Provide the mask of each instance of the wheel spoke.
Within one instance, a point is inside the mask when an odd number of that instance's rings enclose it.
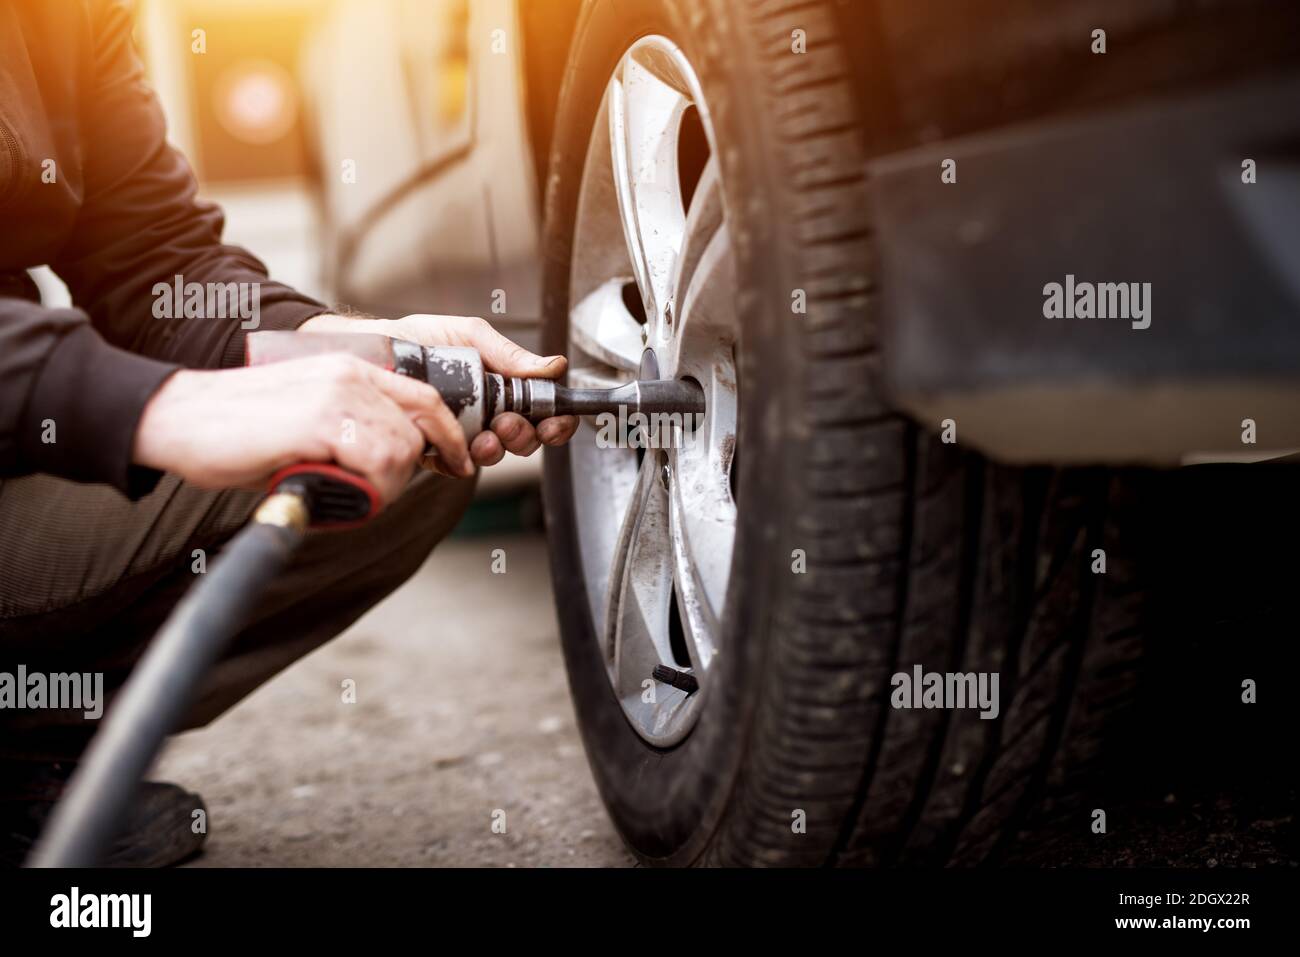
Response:
[[[638,483],[637,455],[633,449],[603,448],[598,445],[599,430],[593,418],[583,417],[577,432],[569,444],[574,500],[578,504],[576,522],[592,622],[603,638],[610,603],[618,595],[610,580],[613,570],[622,566],[613,559],[619,546],[619,529],[634,504]]]
[[[673,589],[672,563],[669,536],[668,497],[657,473],[661,467],[656,456],[648,454],[641,467],[635,491],[621,527],[610,571],[610,594],[617,597],[609,605],[605,627],[606,657],[620,698],[639,698],[656,665],[673,660],[667,637],[667,624]]]
[[[715,162],[710,159],[701,178],[688,219],[677,288],[680,308],[673,334],[670,363],[675,376],[694,378],[706,392],[706,411],[693,431],[684,433],[671,456],[672,470],[670,524],[677,589],[693,658],[700,670],[707,670],[717,649],[712,644],[718,633],[734,547],[736,508],[731,492],[730,473],[736,438],[736,383],[732,348],[735,338],[735,280],[730,238],[723,216],[721,195]]]
[[[650,324],[656,327],[665,304],[671,298],[671,283],[684,229],[677,164],[678,135],[683,112],[691,104],[686,94],[663,78],[671,73],[663,56],[644,52],[642,56],[629,56],[609,87],[609,129],[613,174],[624,233],[636,279]]]
[[[677,377],[691,376],[704,384],[708,378],[721,374],[729,379],[734,393],[734,374],[730,352],[736,337],[736,295],[735,272],[729,232],[724,222],[714,230],[690,270],[689,283],[680,294],[681,299],[669,352],[669,365]],[[688,244],[693,251],[699,244]]]
[[[730,473],[735,442],[735,393],[714,380],[707,383],[709,409],[698,432],[684,434],[681,445],[670,454],[672,476],[670,502],[670,531],[675,579],[693,662],[698,670],[707,671],[717,650],[714,644],[724,608],[734,546],[737,512],[730,485]]]
[[[677,296],[682,296],[683,292],[689,290],[699,263],[710,243],[720,229],[725,229],[723,199],[716,157],[710,157],[702,172],[685,221],[683,245],[676,264],[672,286]],[[676,306],[676,312],[683,317],[688,304],[680,301]]]
[[[623,280],[613,279],[599,286],[575,306],[570,315],[570,334],[572,342],[581,351],[605,364],[618,369],[634,371],[638,368],[643,347],[641,326],[627,309],[622,298]]]

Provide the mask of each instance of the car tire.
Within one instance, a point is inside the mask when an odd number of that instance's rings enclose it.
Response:
[[[583,165],[605,87],[621,56],[639,36],[667,35],[691,58],[710,105],[736,258],[739,400],[737,523],[720,653],[709,676],[709,697],[689,735],[669,748],[651,746],[630,724],[616,699],[598,645],[584,580],[570,450],[549,449],[545,466],[545,502],[561,637],[577,718],[597,785],[618,831],[642,862],[669,865],[858,865],[976,863],[1005,857],[1023,830],[1079,811],[1116,719],[1134,695],[1141,658],[1141,539],[1128,529],[1147,480],[1138,472],[1001,468],[894,413],[877,387],[877,301],[867,192],[865,131],[831,2],[590,0],[579,18],[561,97],[549,168],[545,226],[544,333],[548,352],[564,352],[568,339],[570,273]],[[996,719],[984,720],[973,710],[891,708],[891,677],[916,665],[937,672],[998,673],[1001,702]],[[791,49],[802,29],[807,52]]]

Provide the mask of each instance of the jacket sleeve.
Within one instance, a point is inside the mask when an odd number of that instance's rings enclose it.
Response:
[[[134,499],[152,490],[160,474],[130,464],[136,428],[146,402],[176,366],[136,355],[110,345],[93,330],[85,313],[74,309],[51,309],[19,297],[0,297],[0,477],[42,472],[78,481],[107,483]]]
[[[193,368],[231,367],[242,363],[244,335],[253,329],[291,329],[328,309],[322,304],[268,278],[264,265],[246,250],[221,243],[224,216],[216,206],[198,201],[195,179],[184,157],[167,144],[164,117],[132,44],[130,13],[120,0],[94,0],[90,3],[93,62],[80,95],[85,194],[72,239],[52,266],[68,285],[74,299],[110,343],[136,353]],[[249,319],[208,308],[203,315],[186,318],[179,302],[167,303],[153,292],[158,283],[174,289],[179,276],[182,285],[210,289],[210,284],[255,284],[243,287],[246,305],[258,304]]]

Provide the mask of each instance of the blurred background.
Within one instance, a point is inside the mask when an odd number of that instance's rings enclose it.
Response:
[[[228,237],[262,255],[276,277],[332,300],[384,316],[429,311],[483,315],[525,337],[535,337],[538,297],[537,259],[540,197],[519,87],[522,83],[518,12],[507,0],[140,0],[138,36],[150,75],[171,123],[171,138],[191,159],[206,194],[228,208]]]
[[[207,196],[227,209],[227,240],[247,246],[266,262],[273,275],[313,295],[328,297],[319,242],[320,213],[307,171],[299,69],[310,26],[327,5],[304,0],[217,3],[198,0],[143,0],[137,4],[137,40],[151,80],[167,115],[171,141],[189,158]],[[196,43],[205,53],[192,52]]]

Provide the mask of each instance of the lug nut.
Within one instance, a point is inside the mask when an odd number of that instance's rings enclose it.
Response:
[[[697,691],[699,687],[697,679],[691,674],[679,671],[668,666],[660,664],[655,666],[652,673],[654,680],[664,683],[683,691],[688,695]]]

